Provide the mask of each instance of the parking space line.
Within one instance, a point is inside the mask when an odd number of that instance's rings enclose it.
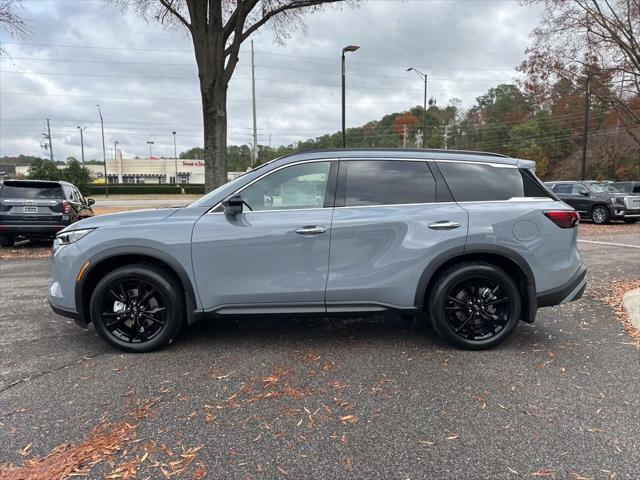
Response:
[[[631,248],[640,249],[640,246],[636,245],[622,244],[618,243],[604,242],[600,241],[584,240],[578,239],[578,242],[589,243],[593,244],[606,245],[613,246],[626,247]]]

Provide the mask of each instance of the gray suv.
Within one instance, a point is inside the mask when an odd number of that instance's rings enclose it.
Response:
[[[360,314],[394,311],[406,314],[424,313],[440,336],[463,349],[483,349],[497,345],[510,336],[519,321],[533,322],[538,308],[577,300],[585,289],[585,270],[576,247],[578,214],[543,186],[533,173],[533,162],[487,153],[428,150],[339,150],[300,153],[274,160],[214,190],[188,207],[161,209],[103,215],[78,222],[59,233],[54,244],[53,273],[48,298],[55,312],[71,317],[83,327],[92,321],[99,335],[112,346],[127,351],[149,351],[170,343],[182,327],[204,318],[256,315]]]

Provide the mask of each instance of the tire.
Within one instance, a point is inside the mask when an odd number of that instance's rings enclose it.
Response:
[[[636,223],[639,219],[637,218],[625,218],[624,221],[625,223],[630,224]]]
[[[184,317],[184,304],[182,287],[177,279],[165,270],[155,266],[143,264],[134,264],[118,268],[106,274],[97,284],[90,298],[90,311],[91,319],[100,337],[113,347],[126,352],[147,352],[156,350],[172,342],[182,326]]]
[[[607,207],[602,205],[597,205],[592,208],[591,217],[594,223],[602,225],[608,223],[610,218],[609,212]]]
[[[481,350],[495,347],[507,339],[513,332],[519,321],[522,303],[520,293],[515,282],[507,273],[495,266],[483,263],[463,263],[447,269],[438,276],[428,298],[428,313],[435,331],[447,341],[460,348],[471,350]]]
[[[12,247],[14,244],[15,239],[11,236],[0,235],[0,247]]]

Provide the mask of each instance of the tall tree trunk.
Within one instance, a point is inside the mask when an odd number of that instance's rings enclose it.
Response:
[[[226,166],[227,148],[227,113],[226,108],[227,87],[222,80],[213,82],[209,88],[201,86],[204,131],[205,191],[208,192],[227,182],[227,170]]]

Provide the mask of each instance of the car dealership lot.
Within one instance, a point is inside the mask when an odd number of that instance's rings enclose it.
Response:
[[[398,317],[355,319],[295,319],[227,320],[200,324],[182,334],[175,344],[157,353],[129,356],[106,347],[91,328],[85,331],[51,312],[46,299],[49,270],[48,246],[19,247],[0,252],[0,327],[0,461],[18,465],[42,457],[60,444],[73,443],[59,450],[55,459],[78,456],[107,436],[119,449],[92,450],[86,464],[106,459],[84,470],[90,479],[136,467],[138,478],[158,478],[176,471],[176,476],[223,478],[420,478],[506,478],[510,477],[583,478],[637,478],[640,464],[638,413],[640,409],[640,352],[603,299],[612,280],[640,276],[640,250],[611,244],[640,246],[640,225],[581,225],[581,238],[580,249],[589,270],[589,288],[581,301],[540,311],[535,325],[520,324],[513,337],[500,347],[486,352],[455,351],[429,330],[424,331]],[[15,471],[4,470],[5,478],[19,478]]]

